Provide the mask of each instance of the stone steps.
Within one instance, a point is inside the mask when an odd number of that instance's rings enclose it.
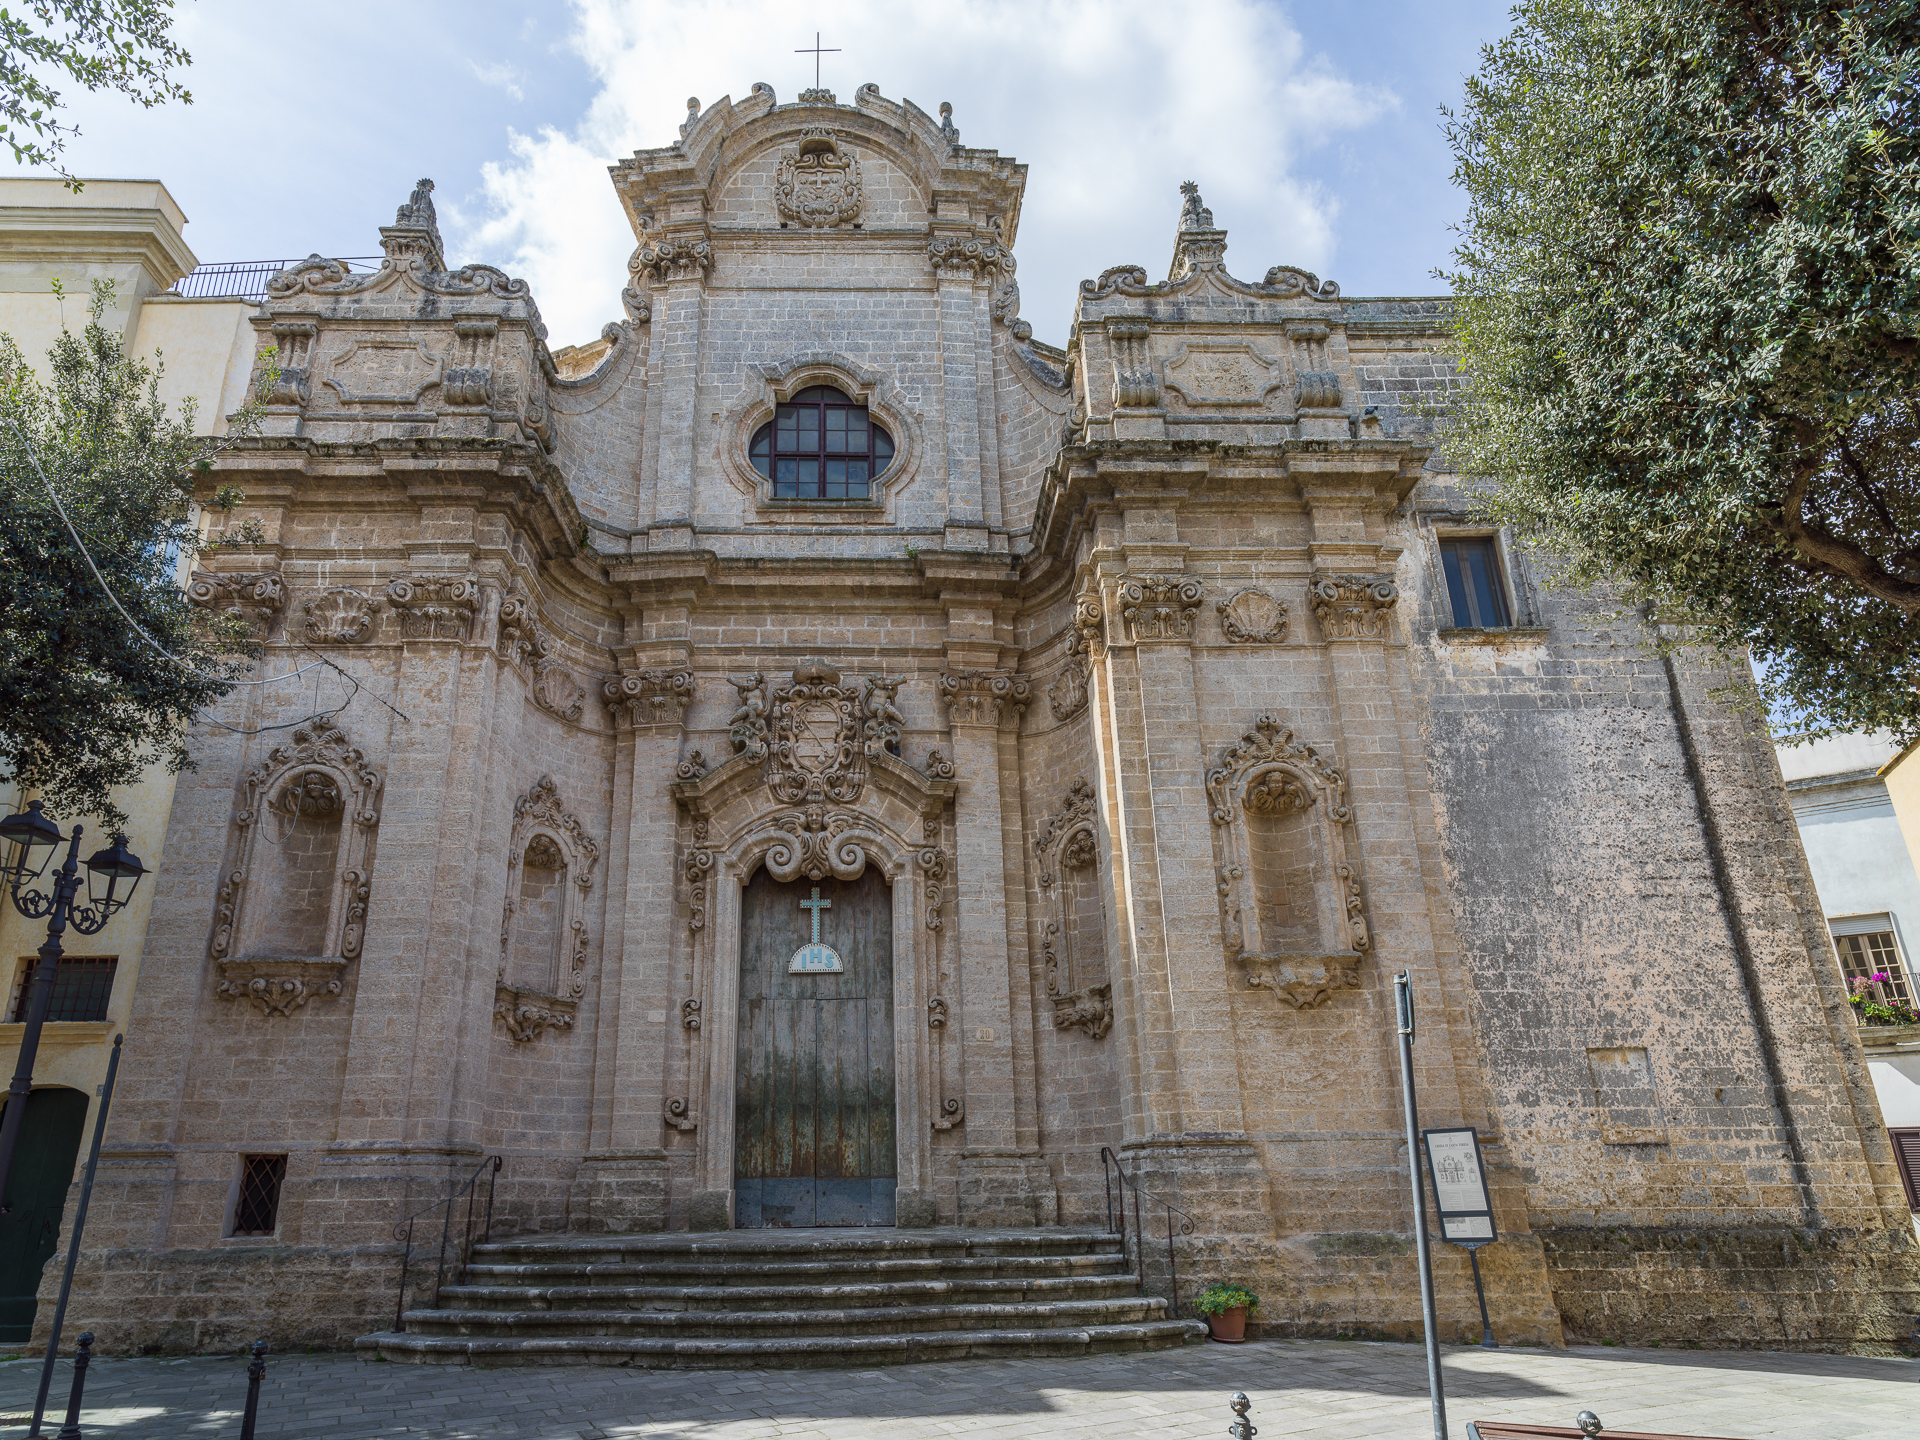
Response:
[[[742,1282],[694,1286],[605,1284],[534,1286],[491,1283],[444,1286],[440,1298],[440,1308],[461,1311],[512,1308],[559,1311],[595,1309],[701,1311],[722,1310],[765,1310],[939,1303],[974,1304],[1093,1300],[1135,1296],[1138,1282],[1131,1274],[1014,1279],[908,1280],[860,1284],[750,1284]]]
[[[1200,1322],[1168,1317],[1164,1299],[1140,1295],[1117,1238],[1099,1231],[871,1230],[734,1231],[723,1234],[537,1237],[478,1246],[461,1284],[443,1286],[436,1307],[405,1313],[402,1330],[365,1336],[358,1346],[399,1362],[511,1364],[595,1363],[660,1368],[779,1368],[868,1365],[975,1356],[1052,1355],[1166,1348],[1205,1335]]]

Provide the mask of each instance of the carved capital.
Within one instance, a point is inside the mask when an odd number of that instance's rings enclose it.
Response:
[[[494,1010],[495,1018],[501,1021],[515,1043],[529,1043],[546,1030],[569,1030],[573,1027],[578,1001],[497,983]]]
[[[1133,641],[1191,640],[1196,614],[1204,596],[1204,588],[1198,580],[1178,575],[1164,576],[1123,577],[1118,592],[1124,622]]]
[[[1392,577],[1382,574],[1336,574],[1321,572],[1315,574],[1308,589],[1311,603],[1324,639],[1382,639],[1388,634],[1389,614],[1396,604],[1400,594]]]
[[[685,238],[674,240],[650,237],[643,240],[630,257],[629,270],[641,284],[658,285],[672,281],[689,279],[703,281],[713,262],[711,245],[704,238]]]
[[[235,574],[212,572],[195,572],[188,588],[188,599],[194,605],[219,613],[239,615],[258,635],[264,635],[285,604],[286,592],[280,576],[274,572]]]
[[[386,588],[386,598],[399,617],[404,639],[436,639],[465,641],[471,634],[473,618],[480,605],[482,594],[478,577],[472,574],[456,575],[419,574],[394,578]]]
[[[695,696],[696,678],[691,669],[670,669],[629,670],[602,677],[602,698],[617,730],[633,729],[645,726],[681,723],[687,706]]]
[[[950,724],[996,726],[1007,720],[1017,724],[1031,697],[1030,678],[1010,670],[968,670],[942,673],[939,680],[940,697],[947,706]]]
[[[944,277],[968,277],[977,281],[1014,273],[1015,262],[1011,252],[994,237],[938,235],[929,240],[928,258],[936,273]]]

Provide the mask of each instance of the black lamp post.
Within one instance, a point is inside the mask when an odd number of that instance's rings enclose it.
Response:
[[[126,846],[125,835],[115,834],[112,845],[89,856],[86,904],[75,907],[81,886],[78,854],[83,827],[75,823],[68,838],[42,812],[42,801],[32,800],[25,811],[0,821],[0,841],[8,848],[0,875],[18,912],[30,919],[48,918],[46,942],[41,946],[16,1066],[0,1130],[0,1214],[8,1211],[7,1195],[13,1161],[31,1085],[34,1065],[63,950],[60,938],[69,925],[83,936],[98,933],[130,900],[146,868]],[[66,861],[51,877],[51,894],[23,889],[38,879],[63,839],[69,841]]]

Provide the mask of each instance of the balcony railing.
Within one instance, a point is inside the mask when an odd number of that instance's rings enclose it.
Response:
[[[226,297],[248,300],[257,304],[265,301],[267,283],[275,275],[301,261],[297,260],[266,260],[201,264],[175,284],[167,293],[188,298],[207,298]],[[338,257],[351,271],[366,272],[378,267],[383,257]]]

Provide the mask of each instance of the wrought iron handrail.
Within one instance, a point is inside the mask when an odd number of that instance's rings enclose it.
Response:
[[[1120,1234],[1125,1256],[1127,1243],[1126,1202],[1128,1190],[1133,1194],[1134,1220],[1133,1229],[1137,1276],[1143,1296],[1146,1292],[1145,1243],[1147,1236],[1141,1221],[1140,1202],[1143,1195],[1154,1204],[1163,1207],[1166,1213],[1167,1233],[1166,1238],[1171,1292],[1170,1309],[1175,1318],[1179,1316],[1177,1262],[1173,1243],[1176,1235],[1189,1236],[1194,1233],[1195,1221],[1187,1212],[1138,1185],[1124,1171],[1117,1156],[1110,1147],[1103,1146],[1100,1151],[1107,1204],[1108,1232]],[[1115,1211],[1115,1178],[1119,1181],[1119,1205]],[[1176,1229],[1175,1216],[1181,1221]]]
[[[487,1243],[490,1233],[496,1178],[503,1165],[503,1157],[495,1155],[484,1158],[463,1183],[442,1198],[395,1222],[392,1233],[396,1241],[404,1241],[402,1269],[396,1305],[394,1330],[400,1332],[405,1308],[415,1225],[419,1218],[445,1206],[433,1294],[428,1308],[436,1308],[447,1271],[447,1252],[451,1237],[451,1221],[454,1204],[464,1196],[467,1202],[465,1223],[457,1259],[457,1283],[463,1280],[474,1244],[473,1227],[478,1181],[484,1171],[488,1179],[485,1214],[478,1243]]]

